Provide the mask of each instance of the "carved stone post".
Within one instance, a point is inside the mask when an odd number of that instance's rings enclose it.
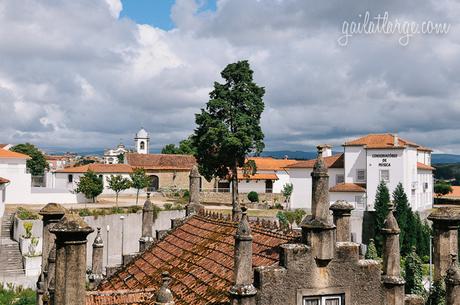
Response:
[[[257,292],[256,288],[253,285],[252,252],[252,240],[253,240],[246,210],[246,207],[242,207],[242,216],[238,225],[235,237],[234,271],[234,284],[230,290],[232,305],[255,305],[255,296]]]
[[[457,254],[451,254],[452,258],[451,267],[447,270],[447,274],[445,279],[446,287],[446,305],[460,305],[460,271],[458,265],[457,258]]]
[[[302,232],[302,238],[305,243],[312,248],[313,254],[318,264],[322,266],[326,265],[333,259],[335,250],[335,225],[329,222],[329,198],[328,171],[324,162],[323,155],[323,146],[318,146],[318,152],[316,161],[312,174],[312,215],[305,217],[301,224]]]
[[[103,252],[104,246],[101,234],[101,228],[97,227],[97,234],[95,238],[92,246],[93,250],[92,255],[92,265],[91,274],[89,275],[89,279],[93,287],[96,287],[103,278]]]
[[[142,252],[146,249],[152,244],[154,243],[155,239],[153,236],[153,232],[154,216],[154,206],[150,199],[150,195],[148,192],[147,197],[143,207],[142,218],[142,236],[139,241],[139,251]]]
[[[351,231],[350,222],[351,212],[354,208],[352,204],[344,200],[339,200],[332,204],[330,208],[333,212],[333,221],[336,226],[336,242],[351,242]]]
[[[453,209],[446,207],[435,209],[427,218],[433,222],[433,242],[434,274],[434,282],[442,280],[445,276],[451,260],[450,255],[452,253],[458,253],[458,228],[460,220],[460,214]]]
[[[55,288],[54,305],[85,305],[86,291],[85,285],[86,273],[86,246],[88,234],[94,231],[82,218],[74,214],[67,214],[56,224],[51,228],[50,232],[56,235],[56,260],[55,283]]]
[[[37,304],[41,305],[44,303],[42,299],[44,294],[49,294],[48,290],[50,282],[54,276],[54,265],[53,268],[53,272],[50,272],[49,264],[48,260],[51,251],[54,245],[55,236],[49,232],[49,229],[63,217],[66,211],[62,206],[56,203],[49,203],[40,210],[39,214],[42,215],[43,226],[42,241],[42,256],[41,273],[38,280],[37,285]]]
[[[190,174],[189,175],[189,202],[186,207],[186,215],[188,216],[196,213],[200,213],[204,208],[200,203],[200,191],[201,177],[199,173],[197,165],[194,165],[191,170]]]
[[[159,290],[155,295],[155,300],[154,305],[173,305],[175,304],[171,290],[169,289],[169,285],[171,281],[171,279],[168,272],[163,272],[162,275],[162,285]]]
[[[392,206],[384,223],[384,228],[381,230],[384,236],[383,263],[383,271],[382,280],[385,286],[386,294],[386,305],[404,305],[405,298],[404,287],[405,282],[400,273],[400,251],[399,236],[400,230],[397,222],[393,214],[393,208]]]

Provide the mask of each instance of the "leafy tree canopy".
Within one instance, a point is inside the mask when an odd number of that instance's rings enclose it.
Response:
[[[376,260],[379,258],[375,244],[373,239],[370,239],[370,241],[365,254],[365,258],[367,259],[371,259]]]
[[[164,146],[161,152],[163,154],[182,154],[191,155],[195,154],[196,151],[194,147],[193,148],[193,143],[191,137],[188,138],[181,141],[180,141],[178,146],[177,148],[175,144],[168,144]]]
[[[27,161],[26,165],[30,172],[34,176],[39,176],[44,174],[45,170],[49,169],[49,165],[45,158],[44,154],[36,147],[29,143],[19,144],[12,147],[11,150],[12,151],[20,153],[25,154],[32,158]]]
[[[423,283],[423,277],[422,262],[418,255],[416,254],[415,247],[412,247],[412,250],[409,255],[406,256],[405,263],[405,278],[406,282],[405,287],[405,294],[415,294],[424,297],[426,292]]]
[[[130,188],[131,186],[131,181],[127,178],[124,177],[120,175],[110,175],[110,177],[107,177],[108,187],[116,193],[116,203],[118,206],[118,197],[120,192]]]
[[[440,181],[434,184],[434,192],[438,198],[446,195],[452,192],[452,187],[448,182],[444,181]]]
[[[414,216],[402,183],[400,182],[395,189],[392,194],[393,202],[395,206],[395,216],[397,221],[400,228],[400,240],[401,254],[404,256],[411,253],[412,247],[416,242],[416,232],[417,228],[414,227]]]
[[[137,190],[136,197],[136,204],[138,203],[139,191],[144,188],[148,187],[150,182],[150,179],[143,168],[136,168],[130,175],[131,182],[131,186]]]
[[[77,187],[75,190],[75,192],[84,194],[86,198],[90,199],[94,202],[95,202],[95,198],[102,193],[103,189],[103,181],[92,171],[88,171],[81,177],[80,178],[79,182],[77,182]]]

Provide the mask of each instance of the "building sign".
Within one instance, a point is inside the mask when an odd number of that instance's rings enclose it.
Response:
[[[375,158],[381,158],[381,160],[378,164],[379,167],[390,167],[391,165],[390,161],[387,159],[392,158],[397,158],[397,154],[387,153],[382,153],[378,154],[372,154],[372,157]]]

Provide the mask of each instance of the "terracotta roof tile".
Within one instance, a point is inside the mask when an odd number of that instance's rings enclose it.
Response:
[[[13,151],[7,150],[0,148],[0,158],[4,158],[19,159],[29,159],[31,158],[27,155],[20,153],[15,152]]]
[[[460,186],[451,186],[453,191],[448,194],[442,197],[453,198],[459,198],[460,196]]]
[[[129,153],[125,155],[128,164],[134,167],[141,167],[145,169],[153,169],[151,170],[159,169],[166,170],[170,169],[185,170],[190,170],[196,164],[196,160],[194,156],[190,155],[166,154],[145,154]]]
[[[344,168],[344,158],[343,153],[335,155],[328,157],[324,157],[324,160],[328,168]],[[291,165],[288,165],[287,168],[313,168],[314,165],[316,161],[316,159],[310,159],[312,160],[299,161]]]
[[[122,164],[105,164],[93,163],[91,164],[74,167],[68,167],[61,170],[55,171],[58,173],[85,173],[91,170],[92,171],[96,173],[132,173],[133,171],[132,167],[130,165]]]
[[[366,192],[366,188],[362,185],[353,183],[340,183],[330,188],[329,192]]]
[[[381,149],[388,148],[404,148],[408,146],[416,147],[418,149],[428,151],[430,150],[417,144],[404,139],[398,137],[398,144],[396,147],[394,144],[395,138],[395,134],[386,133],[384,134],[370,134],[357,139],[351,141],[345,142],[344,146],[364,146],[367,148],[376,149],[383,148]]]
[[[434,170],[435,168],[429,165],[427,165],[423,163],[417,162],[417,168],[423,170]]]
[[[11,181],[5,178],[1,177],[0,178],[0,184],[5,184],[9,182]]]
[[[168,271],[172,279],[170,287],[177,305],[192,304],[196,305],[207,304],[227,304],[229,300],[228,291],[232,285],[234,257],[234,236],[236,229],[236,223],[223,220],[216,220],[197,215],[194,215],[172,231],[163,239],[155,244],[114,275],[101,283],[99,291],[107,291],[125,289],[157,289],[160,285],[162,271]],[[294,239],[294,235],[282,235],[257,227],[252,229],[253,241],[253,266],[268,266],[277,263],[279,258],[279,246]]]
[[[257,168],[258,172],[260,170],[273,170],[275,171],[282,170],[289,165],[290,165],[294,164],[298,162],[297,160],[287,159],[276,159],[269,157],[252,157],[247,159],[255,161]]]

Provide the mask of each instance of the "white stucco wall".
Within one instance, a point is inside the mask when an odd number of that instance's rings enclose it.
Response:
[[[27,173],[26,166],[26,160],[22,159],[0,158],[0,176],[11,181],[6,185],[5,198],[5,203],[25,203],[30,202],[31,175]]]
[[[290,183],[290,177],[287,171],[283,170],[281,171],[277,171],[275,172],[278,177],[278,181],[277,179],[273,184],[273,193],[281,193],[282,190],[284,186],[285,185]]]
[[[254,191],[258,193],[265,193],[265,180],[241,180],[238,185],[238,192],[243,193],[248,193],[252,191]]]
[[[344,150],[344,160],[345,164],[344,167],[345,183],[358,183],[357,176],[357,169],[366,169],[366,150],[361,146],[346,146]],[[366,181],[358,181],[363,183]]]
[[[311,187],[312,189],[311,180],[311,173],[312,169],[304,168],[290,168],[289,170],[290,180],[293,185],[293,191],[291,196],[291,200],[290,204],[292,209],[300,208],[307,209],[311,209]]]

